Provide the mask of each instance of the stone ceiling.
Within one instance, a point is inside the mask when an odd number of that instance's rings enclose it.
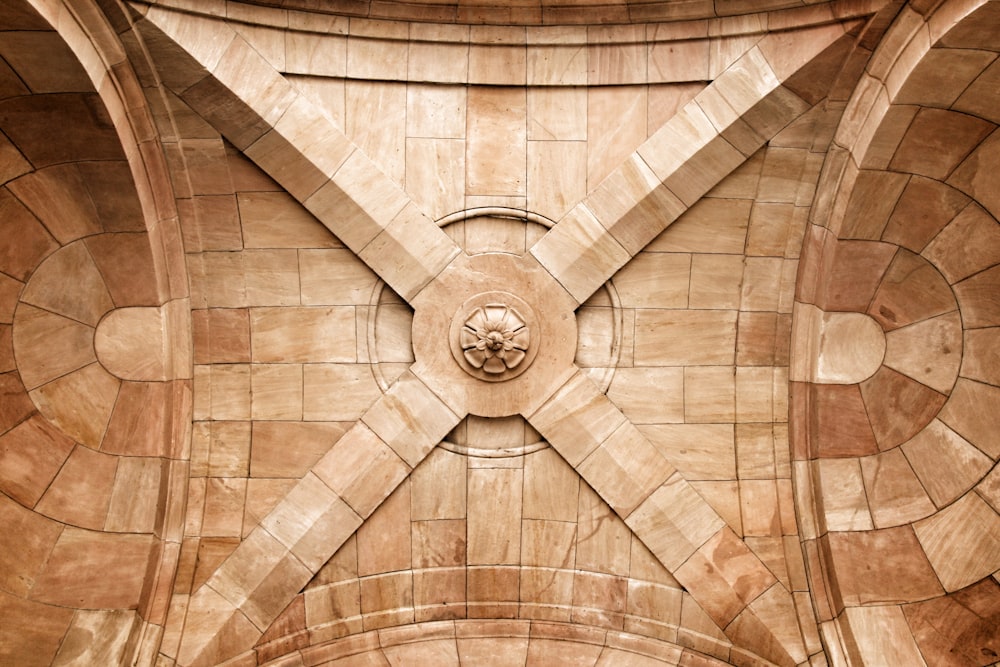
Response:
[[[1000,203],[991,168],[1000,165],[1000,2],[931,2],[515,4],[501,8],[449,3],[18,0],[0,9],[0,496],[0,663],[23,665],[993,665],[1000,654],[1000,387]]]

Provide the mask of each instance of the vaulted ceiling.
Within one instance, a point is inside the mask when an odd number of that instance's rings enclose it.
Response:
[[[22,665],[993,665],[1000,654],[1000,223],[993,168],[1000,166],[1000,2],[512,2],[501,6],[460,2],[14,0],[0,9],[0,558],[0,663]]]

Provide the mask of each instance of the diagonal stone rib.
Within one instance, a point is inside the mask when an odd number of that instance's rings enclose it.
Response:
[[[781,130],[820,101],[814,90],[828,88],[837,70],[828,66],[830,54],[842,58],[845,43],[853,39],[845,32],[853,23],[827,25],[787,34],[769,33],[669,120],[529,250],[580,304],[705,194]]]
[[[327,119],[320,109],[302,95],[225,21],[154,6],[138,24],[156,61],[164,63],[162,82],[297,199],[403,298],[409,301],[461,252],[457,245],[410,201],[409,196]]]
[[[215,665],[252,648],[271,623],[324,564],[460,420],[416,375],[407,371],[311,469],[192,596],[187,611],[190,621],[177,657],[178,666]]]
[[[807,659],[791,594],[775,579],[768,569],[703,498],[582,371],[578,372],[526,419],[579,474],[607,502],[657,558],[678,579],[725,633],[735,642],[780,665],[795,665]]]

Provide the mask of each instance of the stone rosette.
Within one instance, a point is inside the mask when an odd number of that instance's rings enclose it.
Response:
[[[505,292],[486,292],[474,296],[467,300],[456,313],[452,323],[450,341],[453,355],[461,367],[472,376],[491,382],[507,380],[517,376],[529,367],[538,349],[538,330],[533,309],[525,302],[516,296]]]

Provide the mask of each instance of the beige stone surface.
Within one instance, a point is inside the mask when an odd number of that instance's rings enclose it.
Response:
[[[10,1],[0,13],[0,501],[0,664],[106,663],[200,665],[439,664],[831,665],[979,663],[995,650],[998,416],[998,200],[990,179],[998,164],[996,6],[976,1],[786,5],[775,2],[414,2],[245,4],[228,0],[137,3]],[[448,340],[464,303],[510,292],[530,312],[532,353],[518,377],[469,375]]]

